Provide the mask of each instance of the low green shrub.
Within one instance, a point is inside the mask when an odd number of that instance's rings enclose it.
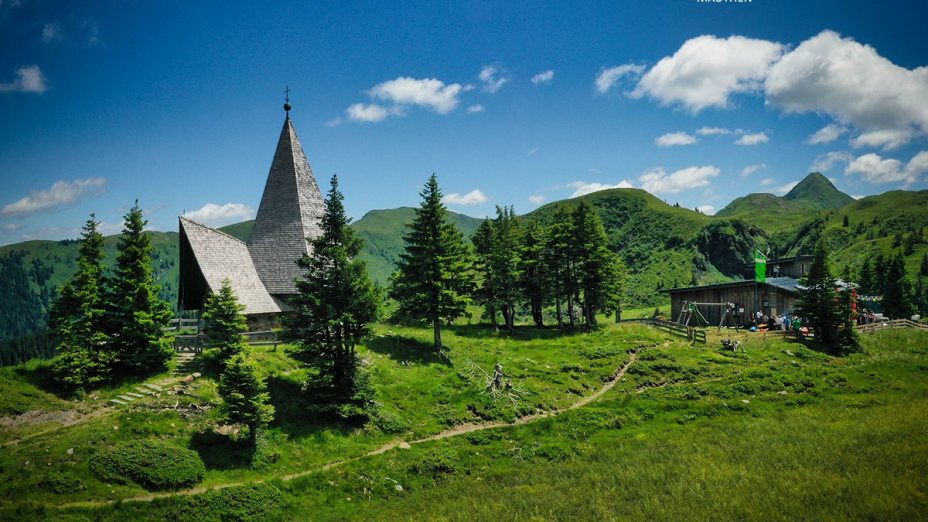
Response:
[[[412,465],[411,470],[417,474],[431,476],[436,478],[445,475],[455,474],[459,466],[459,462],[457,454],[452,450],[448,448],[443,448],[429,451],[425,453]]]
[[[196,484],[201,480],[205,472],[205,465],[196,452],[168,443],[156,440],[134,440],[114,447],[93,457],[90,462],[90,469],[102,480],[122,483],[135,482],[142,486],[154,489],[173,489]]]
[[[52,493],[59,494],[75,493],[82,490],[86,487],[77,475],[66,471],[59,471],[47,474],[39,481],[38,486],[41,489]]]

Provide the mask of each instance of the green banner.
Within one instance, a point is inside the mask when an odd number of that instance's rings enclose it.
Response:
[[[759,250],[755,249],[754,253],[755,269],[755,281],[760,282],[765,282],[766,278],[766,258],[761,254]]]

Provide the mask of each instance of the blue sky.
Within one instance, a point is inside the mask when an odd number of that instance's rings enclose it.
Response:
[[[756,0],[740,3],[687,0],[639,2],[90,2],[0,0],[0,245],[29,239],[74,237],[91,211],[103,220],[106,233],[118,232],[121,217],[137,197],[154,229],[177,230],[176,216],[187,211],[208,224],[222,225],[254,216],[283,120],[283,87],[292,88],[292,118],[321,187],[337,172],[350,213],[357,219],[370,209],[417,205],[419,190],[431,172],[437,172],[450,209],[479,217],[492,212],[495,204],[511,204],[522,214],[541,204],[610,186],[642,187],[669,202],[710,212],[749,192],[782,192],[817,166],[849,195],[862,196],[901,188],[923,190],[928,182],[928,46],[923,33],[928,11],[920,2],[889,2]]]

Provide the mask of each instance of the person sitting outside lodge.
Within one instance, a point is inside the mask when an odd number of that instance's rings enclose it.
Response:
[[[789,331],[791,330],[791,319],[789,315],[784,315],[782,322],[784,330]]]

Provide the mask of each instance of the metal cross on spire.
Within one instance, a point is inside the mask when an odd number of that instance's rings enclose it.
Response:
[[[287,85],[284,91],[285,93],[285,101],[284,108],[287,113],[288,113],[291,108],[289,96],[289,94],[291,91]]]

